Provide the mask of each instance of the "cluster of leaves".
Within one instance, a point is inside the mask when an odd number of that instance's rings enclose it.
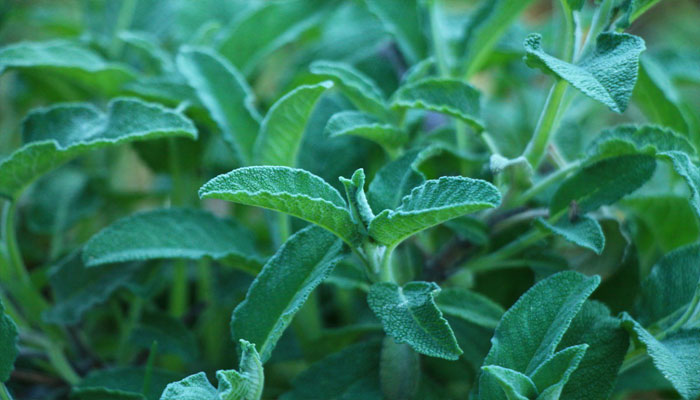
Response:
[[[689,2],[657,5],[661,0],[561,0],[553,3],[528,0],[371,0],[187,1],[83,0],[75,2],[0,2],[0,149],[0,195],[3,202],[0,251],[0,399],[155,400],[363,399],[600,400],[650,392],[666,398],[700,399],[700,112],[700,55],[696,47],[698,10]]]

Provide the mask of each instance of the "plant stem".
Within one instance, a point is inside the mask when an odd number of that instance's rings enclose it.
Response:
[[[429,5],[429,12],[431,36],[434,52],[438,67],[438,71],[441,76],[445,76],[449,75],[449,68],[447,58],[447,50],[445,46],[446,42],[442,33],[440,24],[438,0],[430,0]]]
[[[115,58],[119,56],[122,49],[122,44],[121,40],[118,36],[121,31],[128,29],[131,24],[137,3],[137,0],[124,0],[119,11],[111,44],[108,51],[111,58]]]
[[[579,167],[581,163],[580,161],[575,161],[556,171],[546,177],[516,198],[511,205],[511,207],[517,207],[527,202],[554,184],[565,178],[571,171]]]
[[[392,260],[395,247],[387,247],[383,255],[380,267],[380,281],[385,282],[396,282],[394,273]]]
[[[172,278],[173,278],[170,295],[170,312],[174,317],[179,317],[183,315],[187,307],[188,297],[188,280],[187,261],[180,259],[174,261]],[[169,147],[169,157],[172,185],[171,204],[177,206],[182,206],[186,201],[187,196],[186,191],[187,191],[182,172],[180,168],[180,156],[177,142],[173,139],[169,139],[168,143]]]
[[[13,400],[12,396],[11,395],[6,387],[4,383],[0,383],[0,399],[3,400]]]

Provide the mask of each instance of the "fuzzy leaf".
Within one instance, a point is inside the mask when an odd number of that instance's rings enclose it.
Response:
[[[434,295],[441,289],[433,282],[410,282],[401,287],[394,283],[383,282],[372,285],[368,297],[368,302],[372,310],[381,321],[387,334],[393,337],[397,343],[406,343],[419,353],[431,356],[453,360],[458,359],[462,352],[448,323],[443,317],[434,300]]]
[[[460,119],[470,125],[479,132],[485,128],[480,116],[480,92],[468,84],[460,80],[443,78],[427,78],[418,81],[409,83],[400,87],[392,97],[391,106],[395,108],[414,108],[443,113]]]
[[[421,29],[421,16],[419,12],[420,2],[415,0],[366,0],[367,6],[372,13],[377,16],[384,26],[386,30],[395,37],[401,50],[411,64],[415,63],[424,58],[427,48],[426,40]]]
[[[253,94],[244,77],[223,57],[209,49],[203,48],[183,47],[178,54],[176,61],[179,70],[187,80],[188,84],[194,88],[199,99],[222,131],[224,139],[236,152],[241,164],[246,165],[252,160],[254,144],[258,133],[260,117],[254,105],[255,99]]]
[[[435,298],[437,304],[440,310],[445,314],[456,317],[480,326],[493,329],[497,326],[499,321],[505,310],[498,304],[486,297],[473,291],[463,288],[455,287],[442,289]]]
[[[365,180],[364,169],[357,169],[350,180],[341,176],[340,180],[344,185],[351,212],[356,224],[366,233],[366,229],[374,218],[372,210],[367,201],[364,190]]]
[[[577,245],[591,250],[600,256],[605,245],[605,237],[599,223],[594,219],[587,216],[579,216],[575,221],[571,221],[568,217],[561,218],[554,224],[542,218],[537,219],[536,222],[540,227],[553,234],[560,236],[566,240]]]
[[[587,277],[574,271],[565,271],[542,280],[526,292],[503,316],[492,338],[492,347],[484,361],[485,366],[496,365],[530,375],[541,365],[553,355],[564,334],[586,299],[600,283],[600,277]],[[493,388],[499,384],[486,375],[482,375],[479,381],[479,392],[484,400],[493,399],[505,399]]]
[[[186,136],[193,139],[197,139],[197,132],[192,122],[181,114],[158,105],[144,102],[139,100],[122,98],[109,102],[107,114],[88,104],[65,104],[33,111],[25,119],[23,125],[23,137],[24,145],[0,162],[0,194],[15,199],[20,195],[23,189],[41,175],[77,156],[88,151],[128,142],[166,137]]]
[[[700,171],[687,154],[677,151],[669,151],[660,154],[660,158],[670,161],[674,169],[687,183],[690,193],[690,197],[689,202],[699,219],[700,217]]]
[[[537,388],[539,393],[538,400],[559,400],[564,386],[568,381],[573,372],[577,369],[589,346],[585,344],[575,346],[569,347],[554,354],[534,371],[531,376],[532,380]]]
[[[409,345],[396,343],[391,337],[385,337],[382,344],[380,364],[380,381],[383,394],[387,400],[395,400],[412,399],[416,394],[420,380],[420,359],[418,354]]]
[[[537,389],[531,379],[527,376],[517,371],[510,369],[494,365],[482,367],[483,373],[498,383],[501,388],[494,388],[493,390],[504,395],[506,400],[528,400],[537,396]]]
[[[497,189],[491,184],[485,181],[462,177],[443,177],[437,180],[431,180],[412,190],[411,194],[403,198],[400,206],[394,210],[385,210],[378,214],[369,226],[369,233],[377,241],[388,246],[394,246],[410,236],[418,232],[462,215],[488,208],[496,207],[500,204],[501,196]]]
[[[312,73],[326,77],[333,80],[352,103],[360,110],[379,116],[385,116],[387,112],[387,105],[383,94],[374,81],[350,65],[338,62],[330,61],[316,61],[311,64],[310,69]]]
[[[588,96],[604,104],[614,111],[620,113],[624,112],[627,107],[637,79],[639,56],[646,49],[644,40],[637,36],[621,33],[602,33],[597,38],[595,51],[576,65],[560,60],[544,52],[541,46],[542,37],[538,34],[529,35],[525,40],[526,60],[529,66],[538,68],[559,78],[563,79]]]
[[[260,258],[256,253],[252,239],[252,233],[234,221],[219,218],[208,212],[196,209],[175,208],[148,211],[135,214],[117,221],[92,237],[85,245],[82,255],[85,265],[89,267],[111,263],[168,258],[182,258],[195,260],[207,257],[218,259],[233,259],[244,265],[256,266],[260,264]]]
[[[190,376],[180,381],[168,384],[159,400],[259,400],[262,395],[264,384],[263,366],[254,345],[249,343],[244,340],[240,340],[241,352],[239,371],[231,370],[221,370],[217,371],[218,388],[214,388],[208,380],[205,373],[201,372]]]
[[[253,343],[260,349],[259,353],[263,362],[268,360],[277,342],[295,314],[302,306],[312,291],[327,277],[332,269],[343,256],[341,252],[342,242],[329,233],[317,227],[309,227],[290,237],[274,256],[270,258],[249,288],[246,298],[234,310],[231,322],[233,340],[244,339]]]
[[[356,111],[344,111],[339,113],[334,114],[328,122],[325,129],[325,134],[331,137],[341,135],[352,135],[364,138],[372,141],[380,145],[389,151],[395,150],[408,141],[408,136],[406,132],[390,124],[380,122],[379,120],[365,113]]]
[[[19,352],[17,347],[18,337],[18,330],[13,320],[5,313],[5,309],[1,300],[0,302],[0,383],[4,383],[8,380],[13,369],[15,360]],[[2,387],[0,390],[4,390]]]
[[[613,128],[603,130],[590,144],[587,151],[588,161],[630,154],[646,154],[654,156],[661,152],[676,151],[683,152],[693,156],[696,152],[688,140],[678,135],[669,129],[652,125],[620,125]]]
[[[306,85],[300,86],[283,96],[272,105],[261,125],[260,131],[255,146],[255,155],[256,163],[267,165],[275,165],[292,167],[296,166],[297,157],[307,122],[317,101],[323,93],[333,85],[331,81],[325,81],[315,85]]]
[[[550,215],[555,216],[575,201],[581,214],[595,210],[601,206],[611,204],[637,189],[650,179],[656,167],[656,162],[653,157],[643,154],[639,155],[625,155],[613,158],[607,158],[587,166],[563,182],[553,196],[550,205]]]
[[[334,188],[320,178],[304,170],[285,167],[266,166],[240,168],[214,178],[200,188],[199,193],[200,198],[216,198],[233,202],[266,208],[286,213],[301,218],[325,228],[334,233],[350,244],[355,240],[357,229],[342,197]]]

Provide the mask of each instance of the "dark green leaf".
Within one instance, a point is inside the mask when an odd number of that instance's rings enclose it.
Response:
[[[600,255],[605,245],[605,237],[599,223],[594,219],[587,216],[579,216],[573,221],[565,217],[560,219],[554,224],[542,218],[537,219],[536,224],[549,232],[562,237],[566,240],[577,245],[591,250]]]
[[[391,337],[385,337],[382,345],[380,365],[380,381],[383,394],[387,400],[395,400],[412,399],[417,392],[420,381],[420,362],[419,355],[409,345],[396,343]]]
[[[435,300],[440,310],[447,315],[453,316],[483,327],[492,329],[496,327],[501,317],[505,311],[502,307],[488,298],[473,291],[462,288],[455,287],[442,289],[435,298]]]
[[[96,370],[90,373],[73,387],[72,395],[81,398],[89,399],[135,398],[144,398],[148,400],[159,400],[163,390],[169,382],[179,379],[179,375],[166,370],[156,369],[151,370],[150,387],[144,391],[144,379],[146,376],[146,371],[144,367],[137,367],[131,366],[108,369]],[[105,397],[99,395],[104,393]]]
[[[620,125],[613,128],[603,130],[590,144],[587,151],[589,160],[593,160],[624,155],[641,153],[653,156],[663,152],[674,151],[684,152],[690,155],[696,154],[695,150],[689,142],[669,129],[651,125]]]
[[[15,360],[19,352],[17,347],[18,335],[17,327],[12,319],[5,313],[5,309],[1,300],[0,302],[0,383],[4,383],[8,380],[13,369]]]
[[[403,53],[411,64],[415,63],[424,58],[427,48],[427,44],[421,28],[422,17],[419,13],[420,2],[416,0],[365,0],[370,11],[379,18],[386,30],[392,34],[396,39]]]
[[[482,367],[483,374],[497,382],[500,388],[494,388],[494,394],[491,396],[498,396],[496,393],[502,393],[501,398],[504,394],[506,400],[528,400],[537,396],[537,389],[531,379],[527,376],[517,371],[510,369],[494,365]],[[482,398],[488,398],[489,395],[482,394]]]
[[[589,346],[586,344],[581,344],[564,349],[556,353],[538,367],[532,374],[531,378],[540,393],[537,398],[539,400],[559,400],[563,389],[573,372],[577,369]]]
[[[640,64],[638,81],[634,91],[634,98],[636,103],[651,122],[666,126],[678,132],[687,134],[689,129],[682,112],[680,104],[680,97],[675,88],[672,82],[660,65],[648,58],[642,58]]]
[[[687,154],[677,151],[670,151],[659,154],[661,158],[670,161],[674,169],[687,183],[690,193],[690,197],[689,201],[691,206],[698,217],[700,218],[700,171]]]

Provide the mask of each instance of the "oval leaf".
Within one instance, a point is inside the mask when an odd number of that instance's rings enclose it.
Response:
[[[604,249],[605,243],[605,237],[602,229],[599,223],[594,219],[587,216],[580,216],[573,221],[566,217],[560,218],[557,222],[553,224],[548,221],[541,218],[536,220],[538,226],[551,233],[557,235],[574,244],[591,250],[600,255]]]
[[[406,132],[390,124],[382,123],[377,119],[367,114],[356,111],[343,111],[332,116],[325,127],[325,134],[329,136],[348,135],[352,135],[364,138],[372,141],[380,145],[391,152],[399,147],[408,141],[408,136]]]
[[[326,77],[334,81],[353,104],[359,109],[381,117],[386,115],[387,108],[384,96],[379,88],[374,81],[350,65],[338,62],[328,61],[316,61],[311,64],[310,69],[312,73]]]

